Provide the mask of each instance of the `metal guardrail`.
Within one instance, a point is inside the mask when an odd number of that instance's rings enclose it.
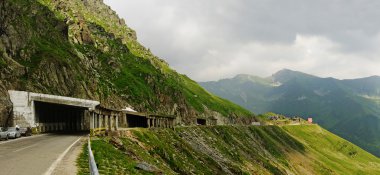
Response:
[[[91,147],[91,143],[90,139],[91,139],[89,135],[88,142],[88,148],[89,160],[89,164],[90,174],[93,175],[99,175],[98,169],[95,161]]]
[[[90,132],[90,136],[92,136],[105,135],[107,129],[105,128],[93,128],[95,129],[91,129]]]

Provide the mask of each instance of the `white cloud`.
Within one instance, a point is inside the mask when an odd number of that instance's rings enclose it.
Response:
[[[150,0],[130,0],[126,1],[104,0],[126,20],[127,24],[136,30],[140,41],[157,55],[168,61],[170,65],[180,73],[184,73],[198,81],[214,80],[227,77],[231,77],[237,74],[244,73],[262,76],[268,76],[283,68],[287,68],[325,77],[348,78],[354,78],[373,75],[380,75],[380,61],[378,57],[380,53],[380,24],[377,19],[380,14],[380,1],[367,0],[357,1],[324,0],[318,1],[299,1],[295,0],[287,2],[278,0],[263,1],[255,0],[210,0],[206,1],[196,0],[164,0],[160,1]]]

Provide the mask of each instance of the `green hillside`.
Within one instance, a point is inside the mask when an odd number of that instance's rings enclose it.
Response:
[[[170,68],[166,62],[152,54],[149,50],[138,43],[135,32],[126,25],[124,20],[119,18],[116,13],[101,1],[97,0],[14,0],[0,2],[1,15],[0,38],[0,98],[0,126],[6,123],[10,107],[7,90],[12,89],[83,98],[98,100],[108,107],[120,109],[130,105],[138,111],[146,111],[165,114],[177,115],[182,123],[188,124],[193,123],[196,117],[203,116],[227,117],[252,116],[250,112],[237,105],[209,93],[188,77],[180,74]]]
[[[380,156],[380,99],[380,77],[375,76],[367,78],[350,80],[339,80],[332,78],[321,78],[299,72],[288,70],[283,70],[268,78],[260,78],[248,75],[246,74],[242,80],[242,74],[231,79],[226,79],[215,82],[211,82],[199,83],[206,89],[220,96],[228,99],[248,109],[257,113],[264,113],[270,111],[288,116],[300,116],[304,118],[313,117],[314,121],[330,131],[360,146],[375,155]]]
[[[301,125],[297,126],[263,126],[259,127],[247,126],[188,127],[178,128],[174,131],[170,129],[158,129],[154,130],[144,129],[125,131],[122,137],[112,139],[105,137],[93,140],[92,145],[97,163],[101,174],[149,174],[147,171],[136,169],[137,164],[144,162],[153,167],[156,173],[161,172],[165,174],[301,174],[380,174],[380,160],[367,152],[345,140],[323,129],[317,125]],[[86,174],[88,170],[87,166],[87,153],[83,152],[78,162],[81,168],[80,174]]]

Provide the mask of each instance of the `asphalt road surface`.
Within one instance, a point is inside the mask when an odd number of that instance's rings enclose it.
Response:
[[[0,175],[36,175],[51,174],[54,170],[55,167],[59,165],[59,160],[63,158],[64,153],[70,152],[68,148],[78,141],[84,134],[67,135],[59,134],[46,134],[44,135],[34,136],[8,141],[9,142],[0,141]]]

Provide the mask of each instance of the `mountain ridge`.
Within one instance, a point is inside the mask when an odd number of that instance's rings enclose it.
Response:
[[[218,95],[228,99],[256,113],[274,112],[291,116],[301,116],[304,118],[313,117],[315,121],[334,133],[339,135],[366,149],[375,155],[380,156],[380,140],[377,133],[380,133],[380,76],[375,76],[365,77],[360,79],[342,80],[331,78],[322,78],[296,71],[285,69],[272,75],[270,79],[274,82],[281,82],[276,86],[267,86],[251,81],[247,80],[243,82],[234,79],[234,78],[217,81],[211,83],[205,82],[199,82],[204,88]],[[269,78],[263,78],[264,81]],[[370,126],[367,129],[366,125]]]

